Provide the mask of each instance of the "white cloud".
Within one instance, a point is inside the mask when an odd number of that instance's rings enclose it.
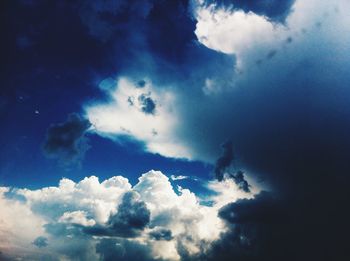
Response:
[[[15,189],[11,192],[25,197],[26,201],[22,201],[6,198],[5,193],[10,189],[1,187],[0,207],[5,210],[0,212],[0,228],[1,238],[8,238],[0,243],[0,250],[6,254],[25,257],[36,252],[36,255],[47,254],[62,258],[72,258],[71,254],[89,251],[90,260],[99,260],[94,248],[101,238],[84,232],[81,228],[92,228],[96,225],[100,227],[106,225],[111,214],[116,214],[124,194],[129,191],[137,192],[145,203],[150,212],[150,222],[140,235],[127,241],[147,247],[154,258],[162,258],[168,260],[180,260],[178,249],[179,240],[188,253],[195,254],[203,250],[203,246],[207,245],[219,238],[221,233],[226,230],[225,224],[217,215],[219,208],[226,203],[242,198],[251,197],[251,194],[239,192],[237,186],[231,181],[226,181],[222,187],[219,183],[209,183],[208,187],[214,192],[215,196],[207,198],[214,203],[210,206],[202,205],[199,198],[188,189],[182,189],[176,194],[168,177],[158,171],[149,171],[141,176],[137,184],[133,187],[129,184],[128,180],[120,176],[113,177],[100,183],[95,175],[77,182],[65,178],[61,180],[58,187],[46,187],[38,190],[20,189]],[[157,240],[149,236],[150,231],[159,231],[160,228],[171,232],[171,238]],[[32,243],[38,236],[45,236],[49,245],[38,249]]]
[[[177,175],[171,175],[170,178],[172,180],[177,180],[190,179],[190,177],[188,176],[181,175],[175,176]]]
[[[197,24],[195,32],[200,42],[209,48],[212,49],[229,54],[233,53],[239,55],[243,52],[250,51],[256,44],[269,43],[275,40],[278,26],[269,21],[266,17],[258,15],[252,12],[246,13],[243,11],[218,8],[213,4],[207,7],[199,7],[196,11]]]
[[[308,46],[318,38],[317,40],[334,41],[339,45],[341,38],[344,38],[344,31],[341,35],[339,31],[348,28],[349,20],[342,11],[350,8],[349,2],[344,0],[332,1],[325,1],[309,0],[311,1],[297,0],[292,8],[292,10],[284,24],[273,22],[266,17],[252,12],[247,13],[241,10],[219,7],[213,4],[208,6],[198,4],[195,9],[194,14],[198,22],[197,23],[195,33],[201,43],[210,49],[229,54],[235,54],[237,58],[237,70],[242,70],[246,71],[248,67],[256,62],[265,60],[271,51],[286,51],[286,49],[293,49],[291,42],[287,43],[289,38],[293,43],[301,41],[304,46]],[[204,91],[210,90],[210,83]],[[320,31],[322,26],[327,28]],[[297,45],[297,49],[302,46]]]
[[[95,221],[98,223],[106,222],[111,212],[115,211],[116,205],[120,202],[122,194],[130,190],[131,186],[126,178],[119,176],[113,177],[100,183],[96,176],[90,176],[92,177],[87,177],[77,183],[65,178],[61,180],[58,187],[48,187],[38,190],[21,189],[17,190],[17,193],[24,196],[27,200],[28,205],[37,212],[44,216],[49,221],[55,220],[62,217],[62,221],[69,217],[75,216],[78,214],[67,213],[74,211],[80,210],[90,214],[89,222]]]
[[[13,258],[21,258],[25,255],[31,255],[36,252],[35,248],[33,247],[32,243],[36,238],[44,233],[43,225],[46,223],[42,218],[31,211],[26,203],[13,199],[9,199],[5,197],[5,193],[10,192],[9,188],[0,187],[0,251],[6,254],[6,253],[10,252],[14,254]]]
[[[126,78],[120,78],[117,82],[115,88],[104,90],[110,93],[110,102],[91,104],[85,107],[87,117],[94,127],[93,131],[100,135],[108,137],[117,140],[120,135],[126,135],[145,143],[146,150],[153,153],[158,153],[166,157],[185,158],[191,158],[191,154],[188,148],[177,138],[176,131],[179,124],[179,120],[175,106],[175,96],[170,90],[161,90],[157,89],[148,82],[143,87],[137,86],[136,82]],[[149,97],[155,104],[155,109],[150,113],[145,112],[142,97]]]
[[[76,224],[84,226],[92,226],[96,224],[96,222],[92,219],[88,219],[87,216],[87,212],[78,210],[78,211],[69,212],[65,212],[58,220],[58,222]]]

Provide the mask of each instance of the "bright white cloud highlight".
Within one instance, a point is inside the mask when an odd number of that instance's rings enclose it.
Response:
[[[195,32],[200,42],[209,48],[229,54],[239,54],[253,47],[256,43],[271,42],[275,36],[275,28],[277,25],[272,24],[266,17],[257,15],[251,12],[247,13],[243,11],[234,11],[223,9],[217,9],[213,4],[208,7],[199,7],[196,13],[197,23]]]
[[[61,180],[58,187],[46,187],[38,190],[22,189],[12,189],[11,193],[18,197],[23,196],[26,201],[7,198],[6,193],[10,188],[1,188],[0,201],[1,210],[0,217],[0,232],[1,238],[8,238],[0,242],[0,251],[9,256],[27,258],[38,257],[49,254],[65,260],[74,258],[70,254],[84,253],[92,260],[99,260],[99,256],[94,248],[102,240],[115,240],[121,236],[90,234],[83,229],[107,227],[110,216],[118,214],[118,207],[121,203],[126,192],[134,192],[146,205],[150,213],[150,220],[145,229],[136,237],[126,239],[114,251],[125,251],[126,247],[122,244],[136,244],[143,247],[147,247],[154,258],[162,258],[166,260],[180,260],[179,241],[189,254],[197,254],[212,242],[220,237],[220,233],[227,231],[224,223],[218,216],[218,211],[223,205],[241,198],[251,197],[254,195],[241,192],[231,180],[220,183],[215,181],[208,183],[208,187],[216,195],[208,198],[214,203],[210,206],[200,204],[201,199],[188,189],[181,188],[176,192],[167,176],[160,172],[152,170],[142,175],[136,185],[132,187],[126,178],[120,176],[116,176],[101,182],[95,175],[76,182],[65,178]],[[37,237],[46,237],[48,245],[40,248],[36,247],[33,243]],[[159,231],[170,231],[171,235],[165,238],[149,236]]]
[[[195,33],[202,44],[211,49],[228,54],[235,54],[237,58],[237,71],[245,71],[254,64],[263,62],[281,51],[287,52],[289,48],[292,53],[300,56],[301,50],[300,41],[305,48],[314,41],[335,41],[331,38],[335,39],[338,46],[345,34],[339,35],[339,28],[345,29],[350,22],[342,10],[348,10],[350,7],[349,2],[345,0],[331,1],[325,1],[309,0],[311,1],[297,0],[294,5],[291,12],[287,18],[285,24],[274,22],[264,16],[256,14],[252,12],[247,13],[241,10],[229,8],[218,8],[214,4],[207,6],[198,3],[194,12],[197,22]]]
[[[101,103],[91,104],[85,107],[87,117],[92,124],[96,133],[117,140],[121,136],[128,136],[145,143],[146,150],[153,153],[158,153],[166,157],[185,158],[191,159],[191,154],[188,148],[177,138],[176,131],[179,121],[175,106],[175,95],[168,90],[160,90],[148,83],[141,87],[131,80],[126,78],[120,78],[117,82],[116,86],[110,89],[103,88],[110,96],[110,101],[107,103]],[[155,103],[155,108],[151,111],[153,104],[147,104],[151,107],[146,108],[145,98],[149,98],[149,102]]]

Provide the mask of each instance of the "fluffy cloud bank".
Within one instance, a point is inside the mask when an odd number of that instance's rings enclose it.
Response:
[[[218,214],[221,207],[240,198],[251,198],[254,194],[242,192],[231,180],[226,180],[222,183],[212,181],[206,185],[214,194],[204,200],[213,202],[209,205],[201,203],[201,199],[187,189],[173,188],[168,177],[158,171],[149,171],[141,176],[137,184],[133,187],[123,176],[116,176],[101,182],[94,176],[86,178],[76,183],[68,179],[62,179],[57,187],[46,187],[38,190],[1,188],[0,206],[2,210],[0,216],[0,229],[1,237],[8,240],[1,240],[0,248],[2,255],[11,258],[23,258],[27,260],[38,258],[50,258],[54,260],[71,259],[78,260],[112,260],[117,257],[123,260],[135,260],[135,253],[139,253],[138,260],[180,260],[183,255],[190,256],[202,254],[209,249],[211,244],[220,238],[221,234],[227,231],[228,227]]]

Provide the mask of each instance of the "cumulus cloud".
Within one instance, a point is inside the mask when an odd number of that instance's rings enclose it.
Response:
[[[135,237],[139,235],[146,227],[150,221],[150,212],[147,208],[146,204],[140,200],[140,196],[137,192],[131,191],[125,193],[119,206],[115,214],[111,215],[108,220],[106,225],[100,225],[93,227],[84,229],[84,233],[85,232],[92,235],[103,236],[110,236],[131,237]]]
[[[63,123],[51,125],[47,131],[46,139],[43,146],[44,151],[47,156],[52,158],[56,158],[65,165],[69,165],[78,161],[82,159],[85,153],[89,147],[85,134],[91,125],[88,120],[84,119],[77,114],[74,113],[69,115],[67,121]]]
[[[262,0],[258,1],[250,0],[206,0],[205,3],[208,4],[213,4],[219,7],[223,7],[227,9],[232,8],[230,9],[242,10],[247,13],[252,12],[262,16],[266,16],[273,21],[278,22],[284,22],[287,16],[293,11],[292,7],[295,0],[287,0],[283,1],[275,0]]]
[[[282,24],[275,24],[266,17],[252,12],[248,12],[238,9],[228,9],[212,4],[208,6],[201,6],[197,8],[195,13],[197,20],[196,28],[195,32],[200,42],[209,48],[228,54],[234,54],[237,56],[239,69],[242,70],[243,64],[246,63],[245,59],[263,46],[267,47],[275,46],[277,42],[282,41],[281,32],[287,31],[287,27]]]
[[[112,260],[117,257],[127,260],[134,260],[135,256],[140,260],[181,260],[183,250],[190,255],[196,255],[209,248],[214,241],[219,240],[221,234],[229,229],[223,220],[218,216],[220,207],[240,198],[250,198],[254,194],[242,193],[232,181],[226,181],[226,187],[215,181],[207,185],[214,194],[208,198],[213,203],[209,206],[201,204],[199,198],[189,190],[181,188],[175,191],[168,177],[158,171],[149,171],[141,176],[136,186],[131,186],[126,178],[119,176],[113,177],[101,182],[94,176],[82,180],[76,183],[68,179],[62,179],[57,187],[48,187],[36,190],[24,189],[13,189],[11,193],[23,196],[25,200],[12,197],[7,199],[4,194],[8,189],[2,187],[2,204],[15,204],[21,209],[21,213],[27,213],[25,219],[17,220],[16,227],[22,227],[28,222],[32,224],[39,223],[35,231],[32,225],[21,231],[13,227],[1,225],[1,230],[7,235],[17,231],[16,237],[22,239],[7,242],[7,246],[2,242],[0,249],[7,255],[14,256],[18,255],[28,258],[33,250],[38,257],[49,254],[56,259],[63,258],[82,260]],[[15,207],[0,213],[0,220],[11,220]],[[11,249],[17,249],[15,254]]]
[[[0,215],[0,250],[1,252],[0,257],[6,260],[12,260],[15,258],[22,258],[27,255],[31,256],[36,253],[36,248],[32,243],[35,239],[44,234],[43,224],[44,226],[46,220],[32,212],[28,206],[24,201],[6,197],[6,193],[10,191],[10,188],[0,187],[0,206],[1,210]]]

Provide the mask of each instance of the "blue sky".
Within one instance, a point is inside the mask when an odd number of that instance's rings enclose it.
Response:
[[[322,1],[290,0],[155,0],[61,1],[17,0],[3,2],[1,12],[0,127],[0,209],[0,259],[11,260],[201,260],[347,260],[344,231],[349,212],[347,208],[349,172],[350,90],[350,20],[347,15],[350,6],[347,0]]]

